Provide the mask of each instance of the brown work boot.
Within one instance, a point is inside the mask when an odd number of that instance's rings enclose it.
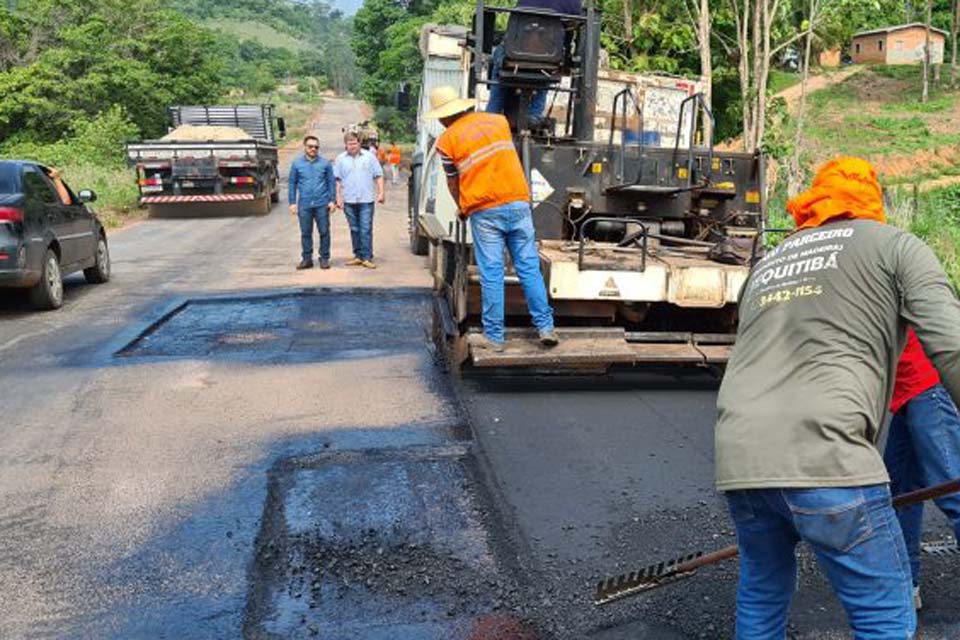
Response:
[[[371,260],[363,260],[361,264],[362,264],[363,267],[370,269],[376,269],[377,267],[376,263],[375,263]]]
[[[544,330],[539,332],[539,341],[541,345],[548,347],[553,347],[559,345],[559,338],[554,329]]]
[[[502,353],[505,348],[505,342],[496,342],[481,334],[473,334],[469,336],[468,341],[471,346],[491,351],[495,353]]]
[[[361,259],[356,257],[346,261],[345,265],[348,266],[360,266],[365,262]]]

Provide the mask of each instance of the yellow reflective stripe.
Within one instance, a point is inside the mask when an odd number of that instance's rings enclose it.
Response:
[[[514,149],[512,141],[499,141],[486,146],[472,153],[457,164],[458,171],[463,174],[479,162],[501,151]]]

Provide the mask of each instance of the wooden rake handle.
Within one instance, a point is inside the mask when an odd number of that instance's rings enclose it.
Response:
[[[960,491],[960,478],[943,483],[906,493],[900,494],[892,498],[893,507],[897,508],[923,502],[934,499]],[[736,557],[738,553],[738,545],[731,545],[722,549],[690,560],[686,562],[677,564],[675,568],[675,573],[685,573],[712,564]]]

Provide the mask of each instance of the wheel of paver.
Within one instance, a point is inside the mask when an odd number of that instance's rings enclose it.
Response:
[[[95,259],[95,264],[91,267],[84,269],[83,273],[87,282],[91,284],[102,284],[109,281],[111,273],[111,263],[109,253],[109,248],[105,237],[101,235],[98,241]]]
[[[274,185],[274,189],[270,195],[270,199],[271,203],[275,204],[279,203],[280,199],[280,192],[278,186]]]
[[[409,221],[410,227],[409,231],[411,252],[415,255],[422,256],[428,255],[429,251],[429,239],[421,233],[419,219],[420,182],[421,172],[421,167],[418,163],[411,167],[411,174],[408,185],[408,201]]]
[[[43,259],[40,281],[30,289],[28,294],[31,302],[38,310],[51,310],[61,308],[63,301],[63,283],[57,255],[52,249],[47,249]]]

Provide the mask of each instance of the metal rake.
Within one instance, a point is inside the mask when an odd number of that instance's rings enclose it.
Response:
[[[711,553],[700,551],[676,558],[649,565],[636,571],[603,579],[597,583],[593,599],[595,605],[603,605],[616,600],[643,592],[692,576],[699,568],[733,558],[738,555],[738,545],[732,545]],[[937,485],[893,497],[893,507],[900,507],[925,501],[960,491],[960,478]]]

